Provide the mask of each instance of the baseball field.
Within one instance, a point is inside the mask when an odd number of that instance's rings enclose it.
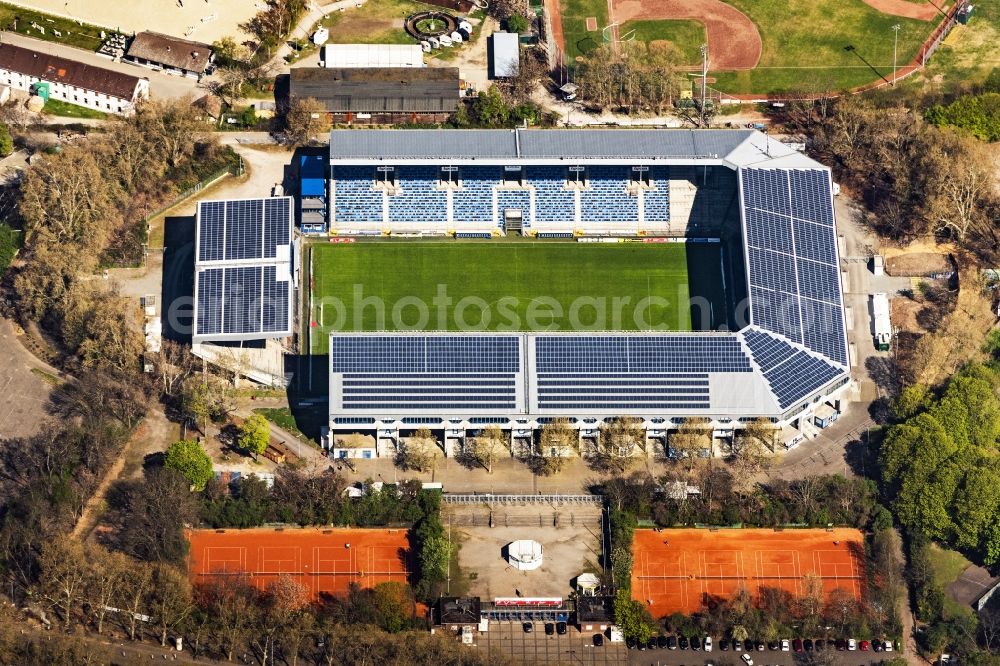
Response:
[[[645,603],[654,617],[662,617],[675,612],[691,613],[701,611],[708,596],[727,598],[742,586],[756,598],[763,588],[779,588],[799,598],[806,594],[809,578],[819,580],[825,598],[839,587],[861,600],[864,581],[864,547],[862,534],[858,530],[839,528],[835,529],[726,529],[714,531],[699,529],[635,530],[633,545],[632,597]]]
[[[559,15],[553,21],[553,32],[570,66],[602,43],[620,49],[629,41],[670,41],[680,50],[683,66],[700,66],[700,44],[708,44],[711,86],[726,93],[771,93],[787,91],[834,91],[863,85],[892,76],[894,61],[901,67],[915,57],[924,41],[930,36],[944,15],[937,8],[946,10],[952,4],[910,0],[546,0],[550,11]]]
[[[704,296],[716,308],[726,308],[718,243],[590,243],[531,241],[473,241],[467,242],[379,241],[312,245],[311,337],[313,354],[326,353],[330,331],[410,330],[415,331],[684,330],[692,330],[692,296]]]

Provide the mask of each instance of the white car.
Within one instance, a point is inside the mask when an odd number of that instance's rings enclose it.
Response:
[[[748,653],[744,653],[741,658],[744,663],[748,666],[754,666],[754,663],[751,657]]]
[[[850,651],[856,651],[857,649],[857,643],[855,639],[851,638],[847,640],[847,649]]]
[[[713,642],[711,636],[706,636],[704,640],[704,650],[707,652],[711,652],[713,649]]]
[[[883,650],[886,652],[892,652],[894,649],[892,642],[886,639],[883,643]]]
[[[790,651],[789,641],[786,639],[782,639],[781,642],[781,651],[786,652]]]

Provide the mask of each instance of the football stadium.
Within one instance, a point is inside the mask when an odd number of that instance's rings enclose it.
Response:
[[[330,433],[359,432],[375,435],[375,449],[334,451],[345,458],[386,455],[402,432],[421,427],[443,430],[445,437],[459,439],[492,423],[523,439],[554,418],[566,418],[588,438],[608,419],[621,416],[641,417],[649,437],[662,437],[688,417],[706,417],[720,438],[757,417],[793,427],[825,403],[836,407],[850,375],[830,169],[755,130],[620,130],[333,130],[331,137],[325,206],[330,243],[312,243],[302,265],[311,285],[303,309],[305,343],[314,355],[328,354],[330,389]]]

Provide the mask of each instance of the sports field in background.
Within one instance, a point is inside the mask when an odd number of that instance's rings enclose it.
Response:
[[[409,569],[407,562],[409,545],[406,529],[248,529],[244,530],[189,530],[186,535],[190,544],[188,563],[189,576],[193,585],[206,584],[221,575],[247,574],[249,582],[262,591],[283,576],[291,577],[302,585],[309,600],[318,601],[327,596],[342,596],[348,593],[352,584],[369,589],[382,582],[408,583]]]
[[[741,586],[757,599],[762,588],[778,588],[798,599],[814,591],[827,599],[834,590],[842,589],[860,601],[864,583],[864,547],[862,534],[856,529],[838,528],[834,529],[790,529],[779,531],[768,529],[689,529],[635,530],[633,545],[632,596],[646,605],[655,619],[678,611],[687,614],[702,611],[707,596],[730,598]]]
[[[691,294],[705,294],[714,307],[724,308],[719,244],[647,243],[506,242],[502,241],[464,242],[373,242],[312,245],[311,337],[313,353],[326,353],[330,331],[422,330],[431,331],[542,331],[554,324],[557,330],[688,330],[692,329]],[[421,308],[428,318],[421,322]]]

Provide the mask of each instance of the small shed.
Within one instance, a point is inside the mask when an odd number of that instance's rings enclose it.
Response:
[[[156,32],[145,31],[136,35],[129,47],[124,59],[129,62],[154,69],[198,79],[205,73],[213,57],[212,47],[207,44],[174,37]]]
[[[502,32],[497,32],[492,35],[491,42],[492,79],[512,77],[518,74],[520,61],[519,42],[518,35],[514,33]]]

